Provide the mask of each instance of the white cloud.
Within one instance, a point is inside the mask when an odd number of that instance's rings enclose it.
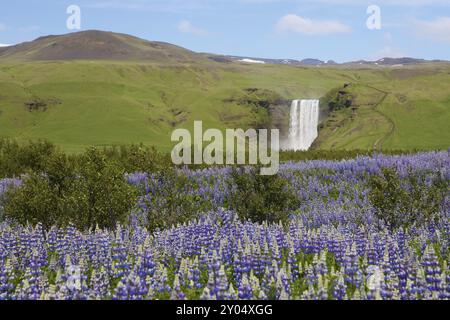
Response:
[[[416,21],[416,30],[419,35],[422,36],[433,39],[433,40],[441,42],[450,43],[450,17],[441,17],[431,21]]]
[[[197,27],[195,27],[190,21],[184,20],[178,24],[178,30],[183,33],[194,34],[192,35],[202,36],[206,35],[209,33],[205,30]]]
[[[282,17],[278,22],[276,26],[277,31],[286,33],[290,32],[303,34],[308,35],[322,35],[344,33],[348,33],[352,31],[350,27],[338,21],[324,20],[314,20],[307,18],[302,17],[294,14],[289,14]]]
[[[12,45],[6,44],[4,44],[0,43],[0,47],[8,47]]]

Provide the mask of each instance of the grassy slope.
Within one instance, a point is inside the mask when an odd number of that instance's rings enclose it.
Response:
[[[413,75],[381,70],[349,70],[326,68],[297,68],[286,66],[262,65],[227,65],[203,63],[192,65],[161,66],[156,64],[133,62],[81,62],[62,62],[4,63],[0,65],[0,136],[17,138],[21,140],[46,138],[62,146],[67,151],[79,151],[89,145],[103,145],[137,143],[141,142],[157,146],[160,150],[169,151],[171,147],[170,135],[174,128],[181,127],[192,128],[193,120],[204,120],[204,127],[248,127],[255,123],[255,116],[248,107],[223,102],[243,89],[253,87],[275,90],[285,98],[317,98],[323,96],[326,92],[347,82],[356,83],[359,108],[354,113],[350,110],[344,110],[333,115],[335,122],[326,124],[317,143],[317,148],[370,148],[374,146],[389,148],[447,148],[450,137],[448,126],[450,119],[450,93],[444,88],[450,81],[450,68],[443,68],[436,74],[425,72]],[[37,98],[47,100],[58,99],[62,104],[50,105],[46,111],[28,111],[24,103]],[[374,102],[378,102],[386,95],[382,103],[374,107]]]
[[[425,65],[396,69],[387,69],[374,72],[378,76],[369,80],[355,79],[356,84],[352,89],[357,107],[356,110],[344,110],[334,113],[325,125],[316,144],[316,148],[330,149],[355,148],[372,149],[447,149],[450,145],[450,93],[448,89],[450,82],[450,69],[448,65]]]

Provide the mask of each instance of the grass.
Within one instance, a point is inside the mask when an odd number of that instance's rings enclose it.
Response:
[[[448,125],[450,121],[450,93],[446,88],[450,82],[450,67],[436,65],[431,67],[426,65],[421,68],[415,66],[404,69],[384,70],[379,79],[372,79],[368,81],[357,80],[351,90],[355,98],[356,108],[352,110],[342,110],[334,113],[326,123],[316,144],[316,148],[331,149],[353,149],[357,148],[366,149],[401,149],[405,150],[418,149],[422,150],[433,149],[445,149],[449,148],[450,132]]]
[[[369,148],[408,149],[416,148],[425,149],[448,148],[450,139],[450,94],[447,87],[450,82],[450,66],[425,66],[420,69],[408,67],[407,72],[388,69],[305,68],[274,65],[252,65],[207,63],[163,65],[137,62],[72,61],[68,62],[48,62],[0,63],[0,137],[14,137],[21,141],[40,139],[48,139],[69,152],[78,152],[91,145],[102,146],[136,143],[143,143],[156,146],[160,151],[169,151],[172,147],[170,136],[175,127],[192,129],[194,120],[203,120],[205,128],[244,128],[257,125],[264,117],[264,112],[256,112],[250,107],[224,101],[248,88],[272,89],[286,99],[303,98],[320,98],[332,89],[342,86],[345,82],[352,82],[358,106],[356,110],[342,110],[332,114],[321,133],[316,145],[318,149]],[[48,105],[45,110],[29,111],[25,103],[36,100],[45,101]]]

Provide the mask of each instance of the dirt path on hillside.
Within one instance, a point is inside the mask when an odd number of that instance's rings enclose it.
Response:
[[[383,117],[388,121],[390,125],[390,129],[388,133],[382,137],[377,140],[374,144],[373,148],[378,151],[382,151],[383,145],[386,141],[389,138],[393,135],[396,129],[396,126],[394,121],[385,114],[378,109],[378,108],[386,99],[390,93],[388,92],[372,86],[370,85],[366,85],[367,87],[377,91],[383,94],[383,96],[380,100],[379,102],[374,105],[373,110],[379,114]]]

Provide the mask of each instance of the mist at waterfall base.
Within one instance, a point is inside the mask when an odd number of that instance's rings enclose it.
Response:
[[[315,99],[310,99],[306,100],[294,100],[291,105],[289,125],[289,133],[287,138],[282,143],[282,150],[305,151],[309,149],[318,136],[319,114],[319,100]]]

